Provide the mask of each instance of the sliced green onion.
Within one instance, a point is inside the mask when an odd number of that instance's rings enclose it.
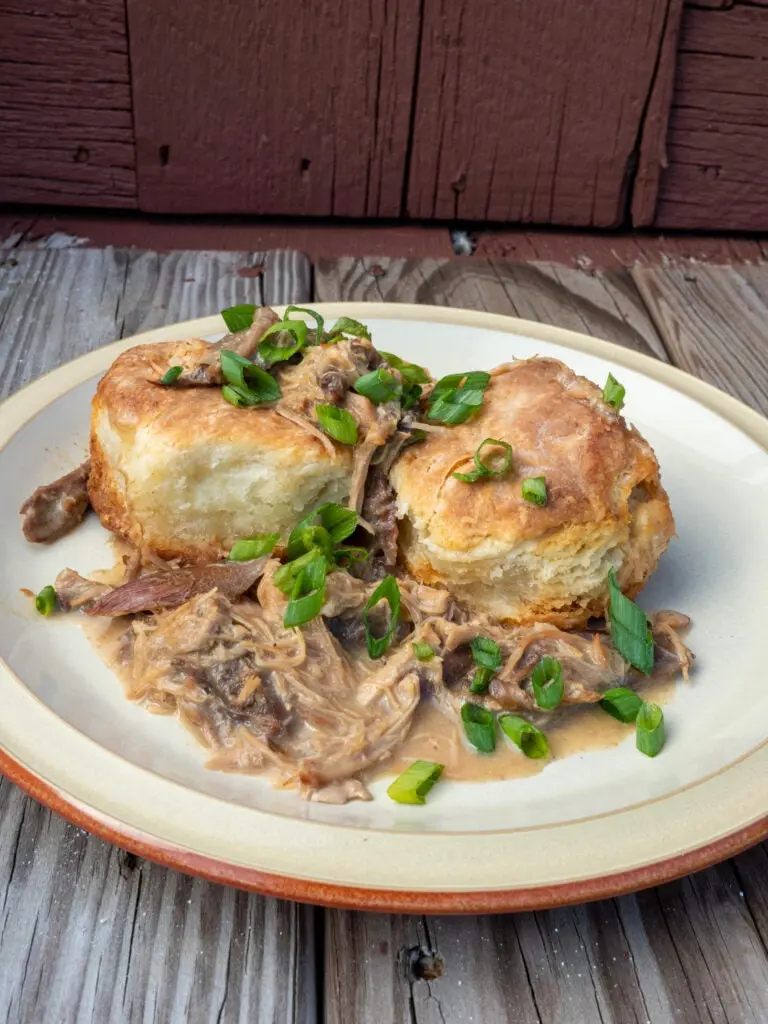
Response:
[[[603,398],[605,402],[613,407],[616,411],[620,411],[624,404],[624,400],[626,392],[626,388],[616,380],[611,373],[609,373],[603,391]]]
[[[401,406],[404,411],[416,406],[420,400],[423,390],[421,386],[417,384],[413,384],[405,389],[401,398]]]
[[[487,690],[493,677],[493,673],[490,669],[483,667],[478,667],[475,672],[469,688],[471,693],[482,693]]]
[[[289,359],[306,346],[308,330],[306,323],[302,320],[291,320],[285,319],[272,325],[263,335],[258,347],[258,354],[267,367]],[[278,343],[279,335],[289,334],[293,336],[293,342],[286,344]],[[275,340],[269,342],[268,338],[278,336]]]
[[[645,675],[650,675],[654,665],[654,640],[644,611],[630,599],[623,594],[619,586],[615,570],[611,569],[609,573],[609,616],[612,640],[615,648],[626,660]]]
[[[379,353],[386,361],[390,367],[399,371],[404,383],[411,385],[428,383],[431,379],[429,373],[423,368],[415,364],[407,362],[394,354],[381,351]]]
[[[635,691],[625,687],[615,687],[604,692],[600,701],[600,705],[606,712],[619,721],[625,723],[631,723],[635,721],[643,701]]]
[[[371,335],[368,328],[363,324],[349,317],[340,317],[326,335],[326,340],[330,342],[338,340],[343,335],[348,335],[371,340]]]
[[[544,476],[524,479],[521,487],[523,499],[533,504],[541,506],[546,505],[548,500],[546,484],[546,480]]]
[[[50,616],[55,609],[57,598],[57,594],[55,588],[51,585],[47,585],[35,596],[35,607],[38,612],[45,616]]]
[[[164,386],[170,386],[180,377],[183,372],[183,366],[177,365],[169,368],[161,378],[159,383]]]
[[[289,628],[299,626],[316,617],[322,608],[325,598],[325,582],[327,571],[327,562],[320,552],[312,552],[312,558],[297,576],[291,594],[291,598],[284,613],[284,627]]]
[[[387,790],[388,796],[395,802],[406,804],[424,804],[426,796],[440,777],[444,769],[443,765],[428,761],[418,760],[413,763],[393,781]]]
[[[387,575],[376,588],[366,604],[363,613],[363,623],[365,631],[368,654],[373,659],[381,657],[389,647],[398,625],[400,606],[400,592],[395,576]],[[389,627],[384,635],[380,637],[375,637],[371,630],[368,617],[370,611],[383,599],[388,603],[390,611]]]
[[[220,362],[222,374],[228,383],[223,390],[226,400],[241,407],[255,405],[277,400],[283,395],[277,379],[244,357],[230,350],[222,349],[220,353]]]
[[[502,666],[502,653],[500,647],[495,641],[488,637],[482,636],[477,636],[471,641],[470,645],[472,652],[474,663],[479,666],[487,668],[492,671],[496,671]]]
[[[564,693],[564,683],[561,663],[558,659],[551,657],[544,657],[535,667],[531,676],[531,682],[537,706],[543,710],[551,710],[557,707],[563,699]]]
[[[546,757],[549,753],[549,745],[545,734],[520,716],[509,714],[501,714],[498,719],[500,728],[504,733],[522,752],[527,758],[538,759]]]
[[[421,661],[430,661],[435,655],[435,650],[429,643],[422,641],[413,642],[413,650],[417,659]]]
[[[493,715],[480,705],[470,702],[465,702],[461,709],[461,718],[465,733],[470,743],[478,750],[484,753],[490,753],[494,751],[496,746],[495,729],[495,720]]]
[[[299,541],[304,551],[310,551],[314,549],[321,551],[327,559],[331,559],[333,555],[334,545],[333,541],[329,533],[323,526],[317,525],[311,525],[302,530],[299,539]]]
[[[288,320],[290,314],[296,312],[303,313],[309,316],[314,320],[316,325],[315,344],[319,344],[323,341],[324,319],[319,313],[311,309],[297,306],[290,305],[285,309],[284,319]]]
[[[465,422],[482,404],[485,391],[490,381],[490,374],[483,371],[474,371],[467,373],[449,375],[441,379],[430,394],[427,415],[429,419],[450,425],[454,425]]]
[[[661,708],[656,703],[643,702],[638,712],[636,720],[636,745],[638,750],[650,757],[655,757],[664,746],[665,740],[664,716]]]
[[[381,404],[400,397],[403,391],[402,385],[386,367],[380,367],[360,377],[353,386],[354,390],[376,404]]]
[[[348,411],[333,405],[319,404],[315,406],[315,413],[319,424],[327,434],[337,441],[344,444],[353,445],[357,443],[358,435],[358,426],[356,420]]]
[[[252,326],[255,314],[259,306],[251,304],[240,304],[225,309],[221,311],[221,315],[228,329],[232,333],[236,333]]]
[[[235,542],[228,555],[228,561],[246,561],[258,558],[271,553],[279,538],[279,533],[257,535],[251,538],[242,539]]]
[[[326,502],[317,507],[298,523],[289,536],[286,553],[286,558],[290,561],[302,554],[306,550],[302,541],[303,532],[317,520],[329,534],[334,544],[338,544],[349,537],[357,527],[358,519],[357,513],[353,510],[332,502]]]
[[[290,595],[293,590],[296,580],[301,574],[306,566],[320,554],[324,558],[322,553],[314,549],[305,553],[299,557],[282,565],[274,574],[273,583],[282,593]]]
[[[491,476],[501,476],[510,468],[513,450],[511,445],[507,442],[489,437],[481,442],[474,454],[475,467],[468,473],[452,473],[455,478],[468,483],[473,483],[482,477]],[[501,464],[496,468],[482,461],[481,454],[483,448],[488,445],[493,445],[504,449],[504,454]]]
[[[367,560],[370,555],[370,551],[364,548],[352,546],[338,546],[333,553],[333,557],[337,565],[346,566],[356,562],[362,562]]]

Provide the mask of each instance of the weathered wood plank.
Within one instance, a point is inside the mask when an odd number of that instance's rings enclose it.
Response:
[[[135,207],[137,191],[124,0],[92,0],[87,5],[77,0],[63,0],[55,5],[31,4],[22,0],[5,0],[0,7],[0,201],[122,207]]]
[[[118,1024],[221,1024],[248,1021],[314,1024],[316,1017],[314,961],[314,910],[189,878],[126,854],[63,822],[4,780],[0,784],[0,1017],[11,1024],[88,1022]],[[236,301],[308,301],[310,266],[301,255],[274,253],[175,253],[165,256],[129,250],[14,250],[13,265],[0,266],[0,394],[6,395],[51,367],[130,332],[217,310]],[[260,276],[241,276],[236,271],[245,266],[265,268]]]
[[[399,917],[331,911],[326,916],[326,1011],[331,1024],[355,1020],[393,1021],[397,1024],[456,1024],[470,1020],[535,1024],[702,1024],[757,1024],[768,1015],[768,959],[765,942],[768,913],[763,884],[768,865],[764,848],[662,888],[609,901],[540,913],[466,919]],[[645,308],[628,272],[597,276],[550,266],[521,266],[475,260],[454,261],[322,261],[315,270],[316,297],[428,302],[463,306],[532,317],[589,332],[662,356],[667,342],[675,360],[679,350]]]
[[[400,215],[419,24],[418,0],[366,5],[328,0],[309,6],[293,6],[289,17],[281,0],[267,0],[256,5],[189,3],[184,0],[167,0],[162,7],[163,32],[158,32],[158,10],[140,0],[128,0],[140,205],[143,210],[170,212],[243,212],[265,214],[363,216]]]
[[[674,73],[674,49],[663,42],[675,33],[681,10],[680,0],[619,0],[608,5],[592,0],[575,5],[564,0],[545,3],[425,0],[408,195],[407,212],[413,217],[611,226],[621,224],[640,154],[657,152],[666,133],[666,112],[653,99],[654,91]]]
[[[335,261],[320,260],[315,267],[315,293],[318,300],[330,300],[336,298],[442,304],[508,314],[590,333],[665,359],[666,353],[627,271],[619,270],[589,272],[548,263],[516,264],[491,260],[429,260],[347,258]]]
[[[675,364],[731,393],[764,414],[768,412],[768,268],[761,266],[712,267],[652,269],[638,268],[630,272]]]
[[[655,225],[664,228],[759,231],[768,228],[768,64],[767,60],[768,7],[753,3],[721,5],[724,9],[685,8],[667,143],[668,165],[661,178]]]

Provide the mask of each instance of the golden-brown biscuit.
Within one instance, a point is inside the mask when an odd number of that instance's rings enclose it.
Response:
[[[608,570],[616,568],[623,590],[633,596],[654,569],[674,532],[674,522],[654,453],[646,441],[603,401],[600,389],[555,359],[534,358],[496,368],[480,411],[466,423],[429,434],[424,442],[408,449],[394,466],[390,477],[397,494],[402,556],[408,569],[422,582],[447,586],[467,607],[511,623],[551,622],[565,628],[581,626],[606,608]],[[489,436],[510,443],[513,449],[512,467],[506,475],[465,484],[451,474],[470,471],[475,450]],[[523,478],[545,476],[549,501],[542,507],[522,498]]]

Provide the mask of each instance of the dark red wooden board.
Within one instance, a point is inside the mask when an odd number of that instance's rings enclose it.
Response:
[[[538,0],[426,0],[408,195],[408,212],[411,216],[615,227],[626,219],[631,189],[644,146],[648,153],[660,152],[666,129],[666,111],[658,110],[648,119],[655,89],[673,76],[674,48],[663,45],[669,33],[675,34],[680,12],[680,0]],[[645,131],[654,132],[658,145],[642,139]]]
[[[258,3],[210,3],[203,0],[164,0],[161,6],[142,0],[128,0],[138,162],[140,207],[147,211],[391,217],[400,214],[418,31],[419,0],[390,0],[363,5],[355,0],[318,0],[314,3],[288,4],[281,0],[262,0]]]
[[[761,231],[768,229],[768,6],[753,3],[724,9],[686,8],[681,35],[677,75],[667,144],[668,168],[662,175],[655,225],[665,228]]]
[[[58,0],[33,4],[26,0],[1,0],[0,5],[0,201],[124,207],[136,206],[136,179],[124,0]]]

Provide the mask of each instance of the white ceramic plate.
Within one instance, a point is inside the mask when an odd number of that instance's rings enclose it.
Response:
[[[20,533],[17,508],[33,489],[77,464],[87,447],[89,404],[97,380],[119,352],[137,342],[222,334],[218,316],[179,324],[103,348],[50,374],[11,398],[0,410],[0,705],[0,767],[23,787],[68,817],[118,843],[185,870],[294,898],[357,906],[430,910],[514,909],[591,898],[665,880],[728,855],[768,832],[768,775],[765,599],[768,576],[768,422],[720,392],[655,360],[578,334],[500,316],[422,306],[318,304],[325,316],[349,315],[368,323],[377,346],[428,366],[438,375],[465,369],[487,369],[517,356],[554,355],[600,384],[612,369],[628,389],[625,412],[656,449],[680,534],[641,599],[647,608],[674,607],[692,616],[696,670],[690,685],[679,684],[666,712],[668,740],[662,755],[652,761],[636,753],[631,736],[620,746],[555,761],[534,777],[498,782],[440,784],[424,807],[396,806],[384,796],[385,781],[373,784],[374,802],[336,807],[307,803],[256,778],[205,770],[203,751],[178,723],[132,706],[77,626],[37,616],[19,588],[40,589],[66,564],[86,574],[112,563],[106,535],[94,516],[69,537],[50,547],[28,545]]]

